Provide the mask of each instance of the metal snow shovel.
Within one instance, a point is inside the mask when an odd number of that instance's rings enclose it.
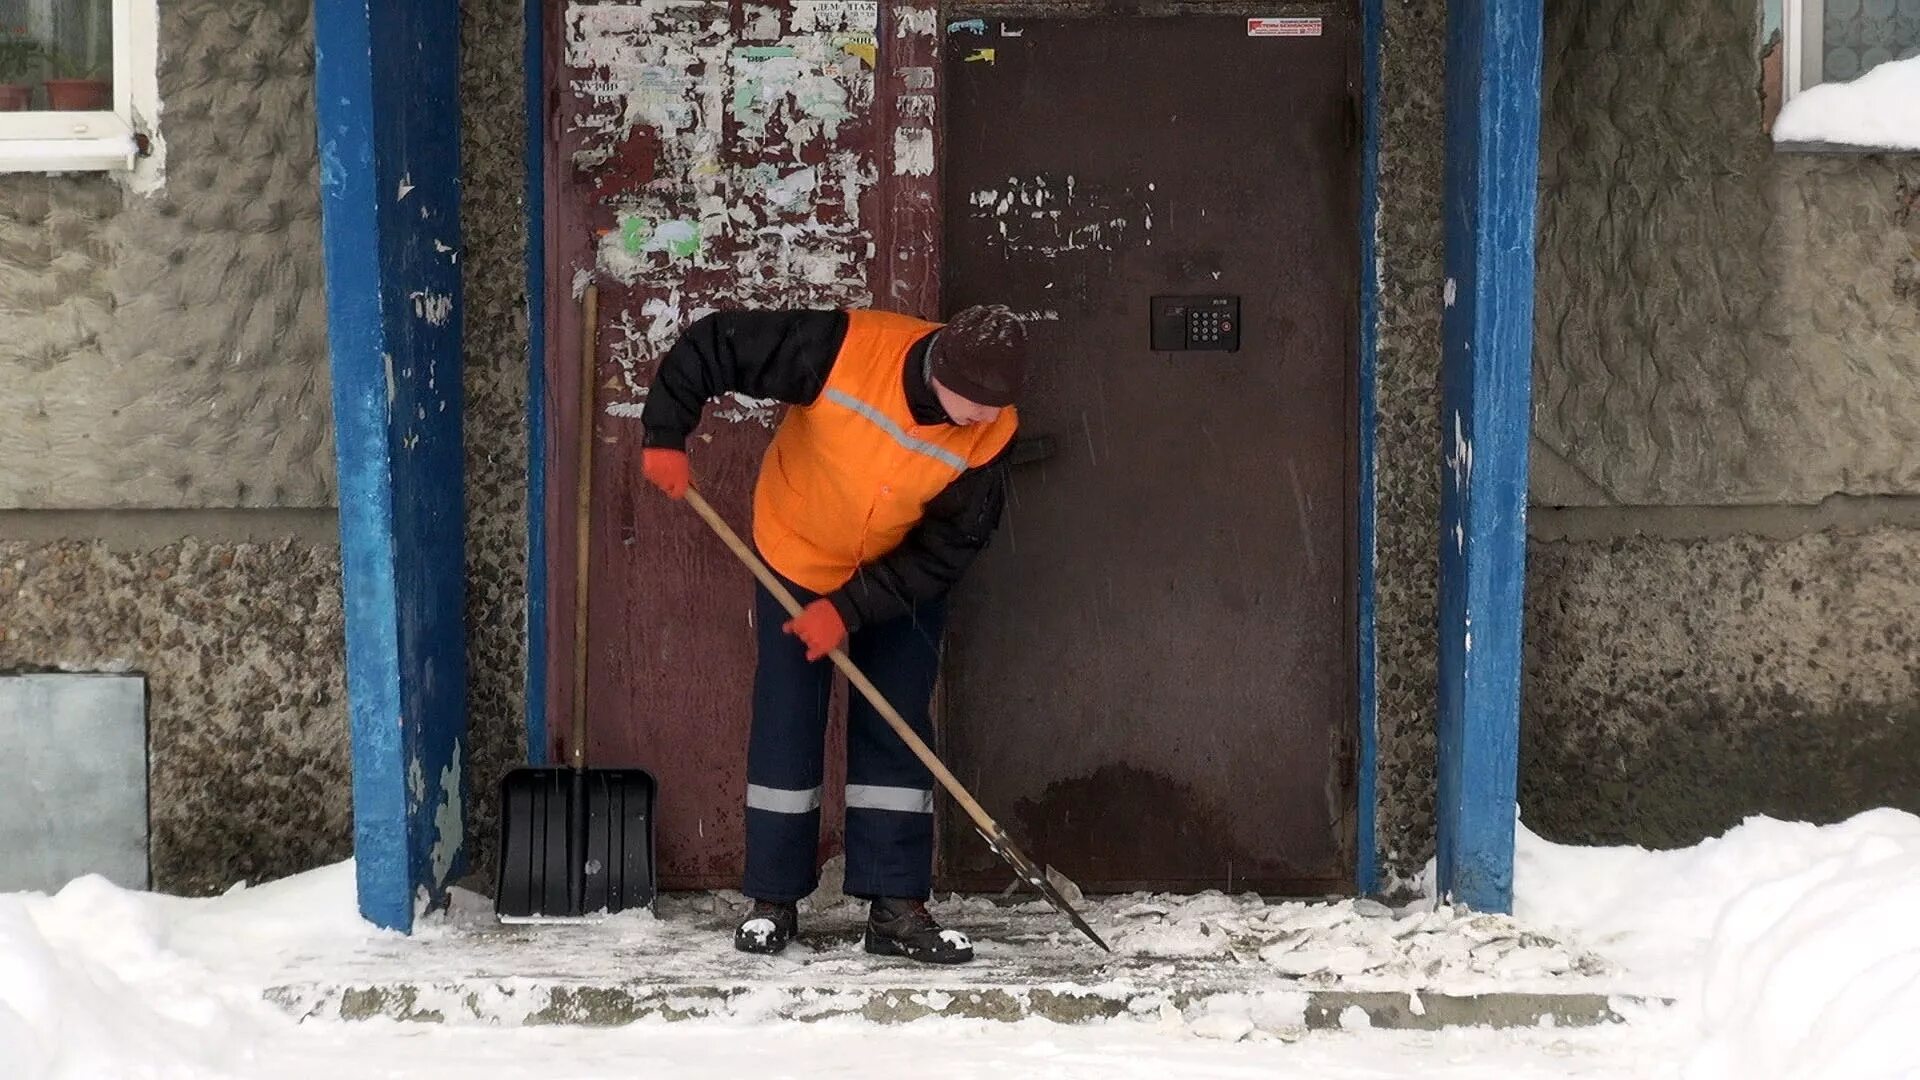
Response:
[[[831,660],[964,809],[994,852],[1011,865],[1018,877],[1039,891],[1055,909],[1066,915],[1087,938],[1107,952],[1111,950],[1037,865],[1014,845],[1002,828],[992,819],[841,648],[830,652]],[[684,498],[794,618],[802,614],[801,605],[781,581],[697,491],[689,488]]]
[[[652,904],[656,890],[654,851],[655,778],[642,769],[588,769],[586,762],[586,711],[588,564],[591,516],[590,492],[596,374],[597,286],[590,285],[585,293],[580,408],[572,732],[568,766],[512,769],[502,780],[499,858],[496,885],[496,916],[503,921],[575,920]]]

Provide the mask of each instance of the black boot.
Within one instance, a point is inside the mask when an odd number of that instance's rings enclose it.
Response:
[[[734,942],[736,949],[743,952],[770,955],[780,953],[797,934],[797,905],[791,902],[783,903],[756,900],[752,909],[737,926]]]
[[[915,899],[880,898],[872,901],[864,942],[866,951],[876,955],[905,957],[920,962],[938,964],[960,964],[973,960],[973,947],[967,936],[956,931],[942,929],[927,909],[925,902]]]

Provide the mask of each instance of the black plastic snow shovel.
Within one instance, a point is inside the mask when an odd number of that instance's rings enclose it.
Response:
[[[828,654],[834,663],[927,768],[969,816],[992,850],[1010,865],[1018,877],[1041,893],[1055,909],[1066,915],[1080,932],[1105,951],[1112,951],[1056,887],[1041,868],[1016,847],[1002,828],[993,820],[841,648]],[[794,595],[698,492],[690,488],[684,498],[729,548],[794,618],[803,612]]]
[[[597,287],[590,284],[585,294],[577,494],[577,538],[572,727],[567,766],[515,769],[500,784],[500,837],[495,907],[501,921],[576,920],[650,905],[655,897],[654,824],[655,779],[643,769],[589,769],[586,764],[587,578],[591,516],[590,488],[595,410]]]

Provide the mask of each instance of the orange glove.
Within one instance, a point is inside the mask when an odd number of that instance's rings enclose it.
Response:
[[[815,662],[843,645],[847,637],[847,629],[844,621],[832,603],[825,599],[818,599],[806,606],[800,616],[785,623],[782,630],[799,638],[807,648],[806,660]]]
[[[645,478],[672,499],[682,499],[690,486],[690,467],[687,453],[682,450],[658,447],[644,448],[642,467]]]

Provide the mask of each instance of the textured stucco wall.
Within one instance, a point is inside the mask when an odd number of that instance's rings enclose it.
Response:
[[[1900,496],[1920,479],[1920,303],[1913,276],[1920,253],[1920,158],[1776,153],[1761,133],[1755,5],[1729,0],[1679,8],[1617,0],[1548,4],[1533,492],[1535,506],[1582,506],[1580,536],[1531,544],[1521,785],[1523,818],[1554,839],[1677,844],[1714,834],[1752,812],[1825,821],[1878,804],[1920,809],[1920,653],[1910,627],[1920,604],[1920,532],[1912,528],[1911,498],[1854,499],[1843,516],[1804,507],[1838,493]]]
[[[130,194],[108,176],[0,175],[0,507],[326,507],[333,494],[313,111],[310,6],[307,0],[171,0],[160,5],[162,129],[169,147],[165,191],[150,197]]]
[[[342,669],[342,625],[338,546],[296,540],[209,543],[189,539],[128,551],[100,542],[0,542],[0,670],[133,670],[147,674],[149,689],[151,852],[155,888],[190,894],[216,892],[236,881],[274,878],[346,857],[351,851],[350,763]]]
[[[1747,536],[1689,542],[1636,536],[1607,542],[1543,542],[1532,546],[1522,781],[1523,819],[1538,832],[1565,841],[1682,845],[1715,834],[1754,812],[1795,819],[1834,820],[1877,804],[1920,811],[1920,563],[1920,530],[1882,529],[1863,532],[1825,532],[1784,542]]]
[[[1919,157],[1778,154],[1761,130],[1757,8],[1751,0],[1720,0],[1680,6],[1612,0],[1547,4],[1536,376],[1534,499],[1552,505],[1815,502],[1831,493],[1920,493],[1920,296],[1913,273],[1920,260]]]
[[[525,762],[526,595],[528,326],[525,290],[524,150],[524,89],[522,6],[517,0],[466,0],[462,4],[463,205],[466,385],[469,720],[473,799],[468,816],[468,846],[476,875],[490,875],[497,841],[497,782],[506,769]]]
[[[110,177],[0,176],[0,670],[140,670],[149,676],[153,879],[160,889],[199,893],[306,869],[350,853],[350,771],[342,671],[339,555],[330,513],[257,509],[331,505],[333,484],[313,118],[310,6],[305,0],[181,0],[161,4],[161,90],[169,155],[165,190],[152,196],[129,195]]]

